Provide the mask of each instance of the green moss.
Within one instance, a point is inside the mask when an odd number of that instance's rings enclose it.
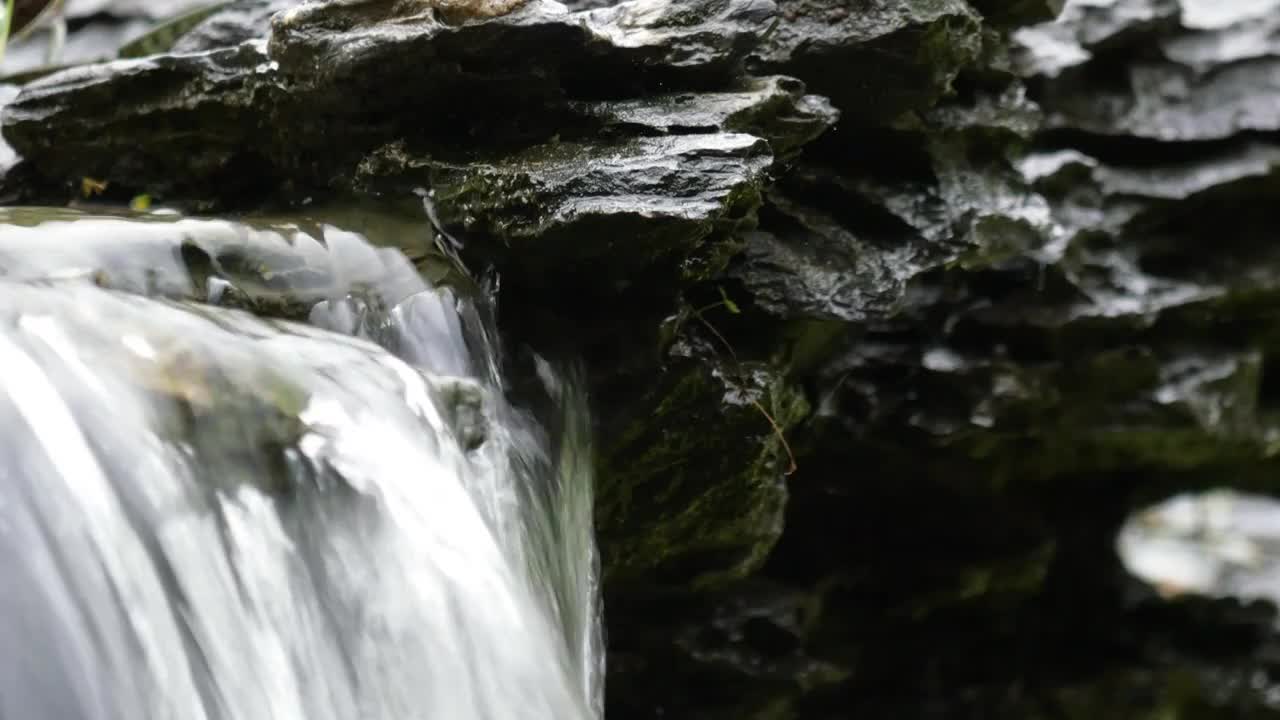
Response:
[[[1091,684],[1077,684],[1057,691],[1052,701],[1056,717],[1071,720],[1258,720],[1275,717],[1275,711],[1260,703],[1252,703],[1242,698],[1217,704],[1210,699],[1216,696],[1228,700],[1222,689],[1211,687],[1215,680],[1190,667],[1163,669],[1113,669]]]
[[[652,576],[706,585],[741,576],[760,566],[780,534],[787,492],[783,475],[789,464],[787,451],[756,403],[765,408],[784,431],[809,412],[803,397],[762,366],[750,365],[738,373],[710,360],[685,360],[667,371],[665,381],[639,405],[646,409],[604,454],[598,514],[606,567],[613,578]]]
[[[1030,596],[1040,590],[1048,574],[1055,552],[1055,543],[1048,541],[1018,553],[1018,548],[1010,548],[1012,554],[1005,558],[959,569],[951,576],[949,584],[936,588],[924,595],[913,598],[907,612],[916,619],[920,619],[943,608],[979,599],[988,604],[997,596]]]

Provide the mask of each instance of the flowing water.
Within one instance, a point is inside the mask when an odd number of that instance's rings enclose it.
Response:
[[[1128,571],[1164,596],[1197,595],[1216,597],[1233,597],[1250,600],[1261,599],[1280,604],[1280,501],[1268,497],[1245,494],[1226,489],[1217,489],[1197,494],[1180,494],[1136,513],[1128,519],[1117,537],[1117,552]]]
[[[555,413],[537,418],[509,403],[485,306],[426,282],[405,254],[324,221],[237,223],[151,215],[139,218],[94,217],[68,211],[8,210],[0,223],[0,719],[436,720],[519,719],[585,720],[600,717],[602,664],[586,408],[579,384],[539,359],[535,370]],[[390,231],[406,247],[427,245],[426,225],[408,221]]]

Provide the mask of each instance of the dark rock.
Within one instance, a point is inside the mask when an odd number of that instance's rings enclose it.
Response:
[[[269,132],[262,106],[271,104],[275,85],[262,42],[253,42],[204,54],[161,56],[70,69],[28,84],[4,110],[4,136],[24,158],[36,164],[44,175],[68,179],[89,176],[108,180],[127,179],[127,184],[160,192],[220,180],[243,190],[244,183],[257,183],[267,178],[237,171],[270,171],[265,155]],[[122,105],[121,97],[136,98]]]
[[[518,78],[554,94],[558,77],[591,75],[606,69],[622,74],[610,77],[609,90],[614,93],[634,82],[691,82],[724,79],[756,44],[760,27],[770,20],[776,8],[771,0],[738,0],[677,5],[661,0],[640,0],[578,13],[566,13],[562,5],[546,0],[534,0],[508,15],[480,23],[443,21],[430,9],[413,9],[368,0],[354,3],[310,3],[276,17],[273,23],[271,56],[278,61],[282,72],[296,81],[328,85],[330,92],[344,93],[356,77],[370,90],[398,86],[407,81],[439,91],[463,85],[468,92]],[[388,95],[384,100],[404,103],[412,99]],[[448,98],[432,99],[442,105]]]
[[[1073,3],[1057,22],[1070,28],[1081,45],[1092,53],[1105,52],[1108,48],[1129,47],[1155,39],[1178,27],[1181,14],[1181,4],[1175,0],[1121,0],[1109,6],[1105,5],[1094,6],[1084,3]]]
[[[638,419],[604,447],[601,499],[597,509],[607,578],[622,587],[641,579],[675,587],[719,583],[744,575],[761,566],[780,534],[787,493],[784,477],[789,461],[782,434],[808,412],[804,398],[766,365],[725,360],[710,363],[704,358],[717,356],[704,327],[691,328],[692,339],[677,342],[655,385],[647,390],[638,404],[651,409],[649,416]],[[712,425],[733,431],[713,434],[690,434],[687,429]]]
[[[92,175],[157,192],[170,188],[218,187],[225,197],[245,190],[244,185],[286,174],[296,183],[323,187],[355,169],[367,153],[399,139],[424,147],[456,147],[469,124],[518,142],[609,122],[610,110],[594,97],[592,72],[608,78],[614,90],[658,83],[695,88],[725,74],[741,60],[773,5],[756,0],[741,0],[676,11],[662,3],[644,2],[570,15],[554,4],[532,3],[510,15],[481,23],[446,24],[428,13],[393,19],[386,4],[310,4],[276,15],[269,52],[256,40],[206,52],[78,68],[32,84],[7,111],[5,137],[50,176]],[[695,96],[697,103],[655,100],[652,112],[634,99],[618,106],[618,115],[663,132],[680,127],[692,107],[707,113],[737,113],[728,124],[761,131],[787,152],[835,119],[831,111],[791,81],[774,80],[745,86],[739,95]],[[270,8],[236,4],[206,20],[201,27],[252,27],[237,21],[245,12],[260,20]],[[201,50],[215,37],[240,38],[243,32],[207,36],[199,28],[184,41]],[[340,123],[349,140],[337,154],[328,140],[334,124]],[[352,83],[359,83],[361,101],[353,104]],[[400,91],[410,81],[421,90],[411,95]],[[408,123],[406,119],[426,111],[426,122]],[[658,118],[664,105],[674,114],[668,121]],[[376,114],[389,119],[371,123],[361,119]],[[183,153],[173,152],[180,135]],[[581,95],[566,98],[566,88]]]
[[[981,45],[977,15],[961,0],[895,2],[875,1],[857,9],[833,0],[785,0],[779,3],[779,20],[758,53],[762,68],[803,79],[813,91],[831,98],[848,122],[861,124],[888,120],[905,111],[925,108],[947,93],[961,68],[977,59]]]
[[[1022,172],[1047,194],[1056,199],[1055,214],[1064,227],[1076,230],[1103,230],[1113,233],[1144,232],[1177,226],[1230,197],[1264,193],[1275,184],[1280,172],[1280,147],[1258,142],[1245,142],[1186,159],[1153,167],[1142,165],[1109,165],[1073,150],[1064,150],[1028,155],[1021,163]]]
[[[1067,0],[973,0],[971,4],[981,13],[984,20],[989,24],[1001,27],[1016,27],[1035,22],[1052,20],[1062,12]]]
[[[989,134],[1006,133],[1015,137],[1006,140],[1031,138],[1042,127],[1043,119],[1039,106],[1028,99],[1025,86],[1018,82],[1011,82],[997,92],[979,90],[966,102],[944,102],[932,108],[922,115],[927,127],[945,133],[978,133]]]
[[[79,68],[30,84],[6,112],[5,134],[45,175],[68,179],[89,176],[163,195],[199,190],[224,203],[265,193],[286,177],[298,187],[395,193],[430,187],[441,220],[499,260],[514,252],[529,276],[552,278],[565,266],[614,283],[641,266],[664,267],[687,282],[708,276],[726,263],[734,229],[752,224],[765,169],[819,134],[836,119],[835,111],[793,79],[778,77],[728,83],[723,89],[696,89],[738,64],[773,5],[755,0],[676,7],[648,0],[571,15],[551,3],[536,2],[492,21],[449,24],[427,10],[399,18],[386,3],[311,3],[276,14],[269,47],[256,39],[220,49]],[[238,40],[280,4],[237,3],[210,18],[181,42],[200,48],[215,38]],[[641,88],[655,82],[685,84],[687,91],[614,100],[599,99],[584,77],[590,68],[626,89],[628,73]],[[462,132],[492,132],[506,139],[478,152],[457,152]],[[348,140],[335,152],[329,137],[340,125]],[[351,102],[354,83],[359,83],[361,102]],[[536,255],[525,252],[531,238],[539,243]],[[599,238],[630,238],[625,247]],[[201,29],[226,26],[231,35]],[[400,91],[410,81],[421,92]]]
[[[1127,0],[1114,8],[1082,6],[1066,13],[1055,23],[1021,35],[1026,71],[1039,75],[1037,96],[1048,112],[1048,125],[1110,136],[1126,136],[1165,141],[1219,141],[1241,132],[1280,130],[1280,85],[1276,81],[1280,59],[1280,17],[1273,13],[1259,18],[1224,16],[1219,25],[1208,29],[1183,25],[1177,3]],[[1126,64],[1122,72],[1115,67],[1117,59]]]
[[[1079,66],[1097,55],[1123,54],[1127,48],[1138,48],[1159,43],[1161,39],[1180,28],[1181,4],[1176,0],[1119,0],[1111,4],[1071,3],[1056,21],[1022,29],[1013,35],[1019,42],[1024,73],[1054,77],[1065,69]]]
[[[850,321],[867,319],[870,314],[890,314],[900,298],[906,278],[898,276],[897,256],[874,253],[861,254],[859,242],[837,223],[816,213],[805,216],[806,224],[790,242],[764,231],[749,234],[741,266],[733,271],[733,277],[741,281],[761,309],[791,318],[801,317]]]
[[[673,94],[628,101],[597,101],[578,104],[575,109],[584,115],[599,120],[608,129],[680,134],[724,130],[753,134],[767,139],[776,156],[785,157],[807,144],[836,122],[839,114],[824,97],[804,94],[804,85],[795,79],[782,76],[749,79],[740,89],[715,92]]]
[[[1280,82],[1280,58],[1269,58],[1226,67],[1207,75],[1199,75],[1177,63],[1155,62],[1132,66],[1127,73],[1128,89],[1102,88],[1063,81],[1042,95],[1042,100],[1050,109],[1049,122],[1052,126],[1076,129],[1107,135],[1121,135],[1167,141],[1199,141],[1225,139],[1243,131],[1280,131]]]
[[[738,70],[737,64],[761,41],[761,29],[775,17],[777,7],[772,0],[720,0],[714,3],[677,4],[658,0],[642,0],[623,3],[591,11],[585,16],[588,27],[622,50],[622,58],[627,63],[644,68],[670,67],[685,73],[711,74]]]
[[[408,158],[399,147],[386,148],[360,165],[355,181],[429,186],[444,224],[497,243],[490,256],[502,264],[518,263],[522,275],[550,280],[569,271],[602,281],[636,280],[634,273],[662,268],[691,280],[709,276],[724,265],[733,246],[725,244],[741,224],[750,222],[758,202],[762,174],[771,162],[766,143],[751,135],[723,133],[635,139],[614,143],[554,143],[493,161],[456,164]]]
[[[484,443],[490,432],[488,420],[485,414],[486,396],[484,386],[468,378],[454,377],[431,377],[429,389],[438,405],[443,408],[449,427],[457,437],[463,448],[469,451],[477,448]]]
[[[889,227],[870,228],[864,233],[849,227],[823,209],[808,207],[776,191],[771,197],[771,208],[777,210],[776,220],[769,222],[771,215],[766,214],[766,229],[749,235],[744,254],[730,274],[744,285],[760,308],[785,318],[804,318],[852,321],[891,313],[902,296],[906,281],[921,267],[912,256],[928,250],[914,240],[911,229],[887,217]],[[816,177],[799,175],[796,180],[817,181]],[[794,196],[804,197],[808,192],[800,186]],[[849,203],[858,202],[855,195]]]
[[[729,272],[752,299],[740,302],[752,317],[728,328],[729,341],[744,344],[764,326],[775,334],[752,347],[793,359],[811,390],[812,415],[788,432],[800,466],[790,485],[786,529],[761,574],[820,609],[809,633],[787,634],[786,652],[842,670],[820,693],[772,684],[759,665],[732,666],[730,650],[696,665],[725,698],[766,686],[783,717],[1056,717],[1083,713],[1265,716],[1265,682],[1244,679],[1265,653],[1267,612],[1237,641],[1208,650],[1203,628],[1241,624],[1231,603],[1207,604],[1185,614],[1153,600],[1136,612],[1128,599],[1134,587],[1114,558],[1114,535],[1128,512],[1169,493],[1223,483],[1274,492],[1275,366],[1277,259],[1273,245],[1276,152],[1266,135],[1272,15],[1195,24],[1170,4],[1123,3],[1068,12],[1055,31],[1018,34],[1043,54],[1029,72],[1029,100],[1003,70],[962,70],[955,95],[851,139],[839,128],[807,146],[796,167],[768,190],[759,228]],[[1153,66],[1192,79],[1182,100],[1147,92]],[[1210,93],[1225,77],[1239,93]],[[1040,131],[1038,104],[1050,119],[1050,131]],[[646,651],[679,662],[670,647]],[[1038,149],[1022,158],[1027,138]]]
[[[654,712],[709,718],[748,718],[766,720],[797,715],[802,698],[820,693],[848,679],[849,667],[810,658],[800,647],[820,630],[820,598],[790,590],[773,583],[751,580],[732,585],[697,602],[657,600],[682,618],[671,633],[654,633],[651,626],[627,620],[635,613],[636,599],[619,596],[609,606],[618,610],[619,622],[611,624],[609,665],[618,668],[635,692],[622,695],[607,708],[611,717],[645,717]]]
[[[853,321],[885,318],[897,310],[909,282],[925,272],[951,263],[988,264],[1003,256],[1041,252],[1051,243],[1055,232],[1048,206],[1003,159],[976,162],[967,157],[965,141],[921,140],[929,149],[930,175],[897,181],[847,174],[843,178],[822,165],[800,166],[771,192],[761,231],[750,235],[744,256],[730,274],[741,281],[762,308],[781,317]]]

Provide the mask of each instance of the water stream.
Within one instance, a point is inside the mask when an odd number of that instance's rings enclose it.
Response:
[[[407,254],[324,220],[263,220],[247,223],[166,216],[116,217],[28,209],[0,213],[0,595],[0,718],[363,720],[582,719],[601,717],[602,661],[585,397],[572,376],[539,359],[536,371],[556,413],[536,415],[508,402],[499,353],[484,302],[427,282]],[[425,223],[382,224],[404,247],[426,246]]]

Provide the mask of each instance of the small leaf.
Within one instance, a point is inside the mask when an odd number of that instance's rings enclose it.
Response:
[[[733,314],[741,314],[741,310],[735,302],[729,298],[724,288],[717,286],[724,305],[729,312]]]
[[[88,177],[83,177],[81,183],[81,189],[83,196],[87,198],[93,195],[101,194],[108,186],[108,181],[103,181]]]
[[[151,197],[147,194],[141,194],[136,196],[131,200],[130,205],[131,210],[138,212],[145,212],[151,209],[152,201]]]

